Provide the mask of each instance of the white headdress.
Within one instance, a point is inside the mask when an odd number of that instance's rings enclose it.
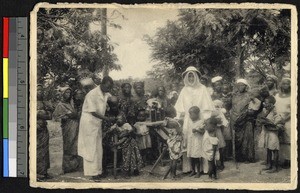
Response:
[[[221,76],[215,76],[217,77],[213,77],[211,80],[212,83],[214,83],[223,79]]]
[[[250,89],[250,86],[246,79],[239,79],[235,82],[238,83],[242,83],[249,87]]]

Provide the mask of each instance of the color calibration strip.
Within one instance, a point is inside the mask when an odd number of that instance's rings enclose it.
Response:
[[[9,133],[8,124],[8,114],[9,116],[8,107],[8,83],[9,75],[8,71],[9,59],[8,61],[9,53],[9,18],[3,18],[3,176],[5,177],[9,177],[9,141],[8,137]]]
[[[28,141],[27,118],[27,74],[28,52],[27,47],[28,43],[27,34],[27,18],[3,18],[3,177],[27,177],[27,151]]]

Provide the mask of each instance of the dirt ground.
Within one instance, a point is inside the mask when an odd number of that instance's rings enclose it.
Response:
[[[290,179],[290,169],[282,169],[277,173],[268,174],[261,170],[266,166],[261,165],[262,160],[255,163],[248,164],[240,163],[237,165],[232,161],[226,161],[225,164],[225,169],[218,173],[218,180],[214,181],[214,183],[222,183],[226,182],[231,183],[289,183]],[[58,123],[50,121],[48,125],[50,136],[50,160],[51,166],[48,171],[54,178],[48,181],[51,182],[89,182],[94,183],[90,179],[90,177],[85,177],[82,171],[72,173],[62,174],[62,141],[61,130]],[[122,177],[121,173],[118,173],[117,179],[114,178],[110,169],[107,177],[100,180],[103,182],[111,182],[115,183],[120,182],[162,182],[162,178],[165,172],[169,167],[160,165],[154,170],[154,174],[150,174],[151,166],[147,166],[142,169],[139,176],[135,176],[128,179]],[[190,177],[178,170],[178,177],[175,182],[203,182],[209,176],[203,175],[199,178]],[[173,182],[174,180],[169,179],[165,179],[164,182]],[[261,156],[262,152],[258,150],[257,154]]]

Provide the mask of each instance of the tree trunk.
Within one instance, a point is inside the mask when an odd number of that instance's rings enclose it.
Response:
[[[106,56],[107,54],[107,10],[108,9],[105,8],[101,9],[101,30],[103,38],[101,44],[102,49],[103,47],[103,52]],[[109,74],[109,70],[108,65],[109,64],[105,63],[103,65],[103,76],[108,76]]]
[[[238,42],[237,46],[236,57],[235,66],[235,70],[236,74],[235,75],[236,79],[239,78],[241,78],[243,74],[242,71],[243,63],[241,42]]]

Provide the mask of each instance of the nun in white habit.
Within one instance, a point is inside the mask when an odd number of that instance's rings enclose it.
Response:
[[[184,119],[183,127],[184,143],[188,143],[187,138],[187,133],[188,129],[189,121],[191,121],[189,117],[189,109],[193,106],[199,106],[200,110],[201,119],[205,120],[211,117],[211,113],[214,109],[214,105],[210,95],[207,89],[204,85],[200,83],[200,72],[194,67],[190,65],[183,73],[184,87],[181,91],[179,95],[178,99],[175,105],[176,110],[178,119]],[[183,172],[186,173],[191,171],[191,165],[189,160],[186,155],[186,149],[183,149]],[[207,174],[208,168],[208,164],[207,160],[203,160],[202,171]]]

